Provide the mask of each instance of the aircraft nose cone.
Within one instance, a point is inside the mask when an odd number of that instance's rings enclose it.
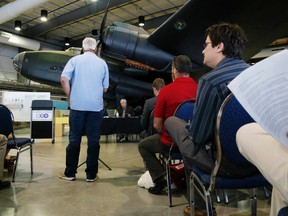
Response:
[[[14,69],[18,72],[20,72],[22,67],[23,60],[25,55],[25,52],[23,52],[18,54],[14,57],[13,62]]]

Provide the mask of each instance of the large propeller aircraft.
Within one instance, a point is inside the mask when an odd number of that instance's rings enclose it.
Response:
[[[194,73],[191,75],[197,78],[203,71],[202,58],[203,60],[202,52],[206,28],[211,25],[220,22],[226,22],[237,23],[245,30],[249,41],[246,47],[243,59],[248,60],[262,49],[275,40],[282,37],[287,36],[288,16],[287,10],[288,6],[288,1],[284,0],[280,0],[273,2],[266,0],[239,0],[235,1],[227,0],[190,0],[184,5],[155,31],[150,36],[143,28],[124,23],[116,22],[105,29],[105,22],[107,15],[107,9],[103,19],[100,30],[100,56],[105,59],[108,65],[110,73],[110,84],[108,92],[104,96],[105,99],[112,101],[123,97],[139,102],[152,96],[151,84],[154,78],[161,77],[170,82],[171,61],[176,55],[183,54],[187,55],[192,59]],[[20,53],[14,58],[14,68],[24,76],[30,79],[38,82],[55,86],[60,86],[60,76],[67,61],[74,56],[80,54],[81,48],[71,48],[65,51],[28,51]]]

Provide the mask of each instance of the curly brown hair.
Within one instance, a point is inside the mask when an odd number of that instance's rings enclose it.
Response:
[[[226,23],[220,23],[211,26],[206,30],[206,34],[205,36],[210,38],[212,43],[212,47],[214,47],[218,45],[218,44],[222,42],[224,44],[224,48],[223,53],[226,57],[237,58],[241,59],[244,50],[244,46],[247,41],[246,35],[244,31],[240,26],[236,24]]]

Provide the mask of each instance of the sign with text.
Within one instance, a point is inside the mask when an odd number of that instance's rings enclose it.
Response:
[[[33,100],[50,100],[50,92],[9,92],[4,91],[2,94],[2,103],[8,107],[10,109],[14,116],[14,120],[18,122],[30,122],[31,110],[31,104]]]
[[[288,114],[287,110],[288,106],[288,50],[284,50],[267,58],[240,73],[228,86],[238,100],[244,108],[257,123],[272,136],[287,148],[288,148]]]
[[[52,121],[53,119],[53,110],[32,110],[32,121]]]

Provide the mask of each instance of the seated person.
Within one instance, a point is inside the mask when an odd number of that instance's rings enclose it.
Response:
[[[239,150],[244,157],[256,166],[265,178],[271,183],[273,187],[272,191],[271,204],[270,216],[276,216],[281,208],[288,206],[288,177],[287,173],[288,165],[288,149],[283,145],[276,140],[256,123],[251,123],[241,127],[237,132],[236,139]]]
[[[13,171],[16,158],[16,156],[13,156],[9,154],[10,150],[11,149],[6,149],[6,151],[4,163],[4,169],[7,169],[8,171],[8,173],[12,173]],[[8,138],[8,140],[13,138],[13,135],[11,134],[9,134],[7,138]]]
[[[160,194],[164,191],[162,190],[167,186],[167,182],[165,178],[165,170],[161,163],[157,157],[156,153],[167,153],[172,145],[172,139],[167,133],[164,127],[164,122],[168,117],[173,115],[178,105],[187,100],[196,97],[197,84],[190,76],[190,72],[192,68],[192,63],[188,56],[183,55],[179,55],[173,59],[172,64],[172,78],[173,82],[166,86],[162,88],[158,96],[153,114],[154,116],[153,126],[158,132],[141,140],[138,146],[138,149],[149,172],[155,185],[156,186],[148,188],[148,192],[154,194]]]
[[[6,136],[5,136],[1,134],[0,135],[0,190],[10,187],[10,182],[8,181],[3,181],[4,162],[6,152],[7,144],[7,140]]]
[[[161,88],[162,88],[165,86],[165,82],[164,80],[160,78],[157,78],[153,81],[152,86],[153,92],[155,96],[145,101],[144,107],[141,119],[141,125],[145,132],[141,133],[143,137],[144,138],[155,133],[156,132],[153,126],[153,117],[151,114],[151,113],[155,107],[156,101]]]
[[[133,108],[131,106],[127,105],[127,100],[125,99],[121,99],[120,101],[120,105],[117,109],[116,114],[116,116],[118,112],[118,117],[123,117],[121,118],[130,117],[134,115],[134,113]]]
[[[120,106],[117,108],[116,113],[116,117],[125,118],[129,118],[134,115],[134,111],[132,107],[128,105],[127,104],[127,100],[125,99],[121,99],[120,102]],[[126,135],[121,134],[117,134],[117,141],[119,141],[121,142],[125,140],[126,141],[128,141],[128,137],[127,133]]]
[[[215,163],[215,157],[216,151],[213,151],[214,147],[215,125],[216,117],[221,105],[226,97],[230,94],[227,84],[250,65],[241,59],[241,56],[246,38],[244,31],[236,24],[224,23],[220,23],[210,26],[206,31],[204,47],[202,52],[204,56],[203,63],[213,69],[212,71],[203,75],[200,79],[192,117],[189,126],[180,119],[173,116],[168,118],[165,123],[165,127],[168,133],[179,148],[183,158],[186,172],[187,183],[192,170],[192,166],[195,165],[206,173],[211,173]],[[227,177],[240,177],[249,175],[258,171],[254,166],[244,169],[229,162],[223,157],[221,165],[218,174]],[[195,194],[195,216],[207,215],[205,202],[196,189]],[[191,209],[187,205],[184,209],[184,215],[190,215]],[[216,210],[212,215],[217,215]],[[187,184],[188,191],[190,184]],[[189,200],[189,192],[187,198]],[[233,38],[233,44],[231,41]]]

